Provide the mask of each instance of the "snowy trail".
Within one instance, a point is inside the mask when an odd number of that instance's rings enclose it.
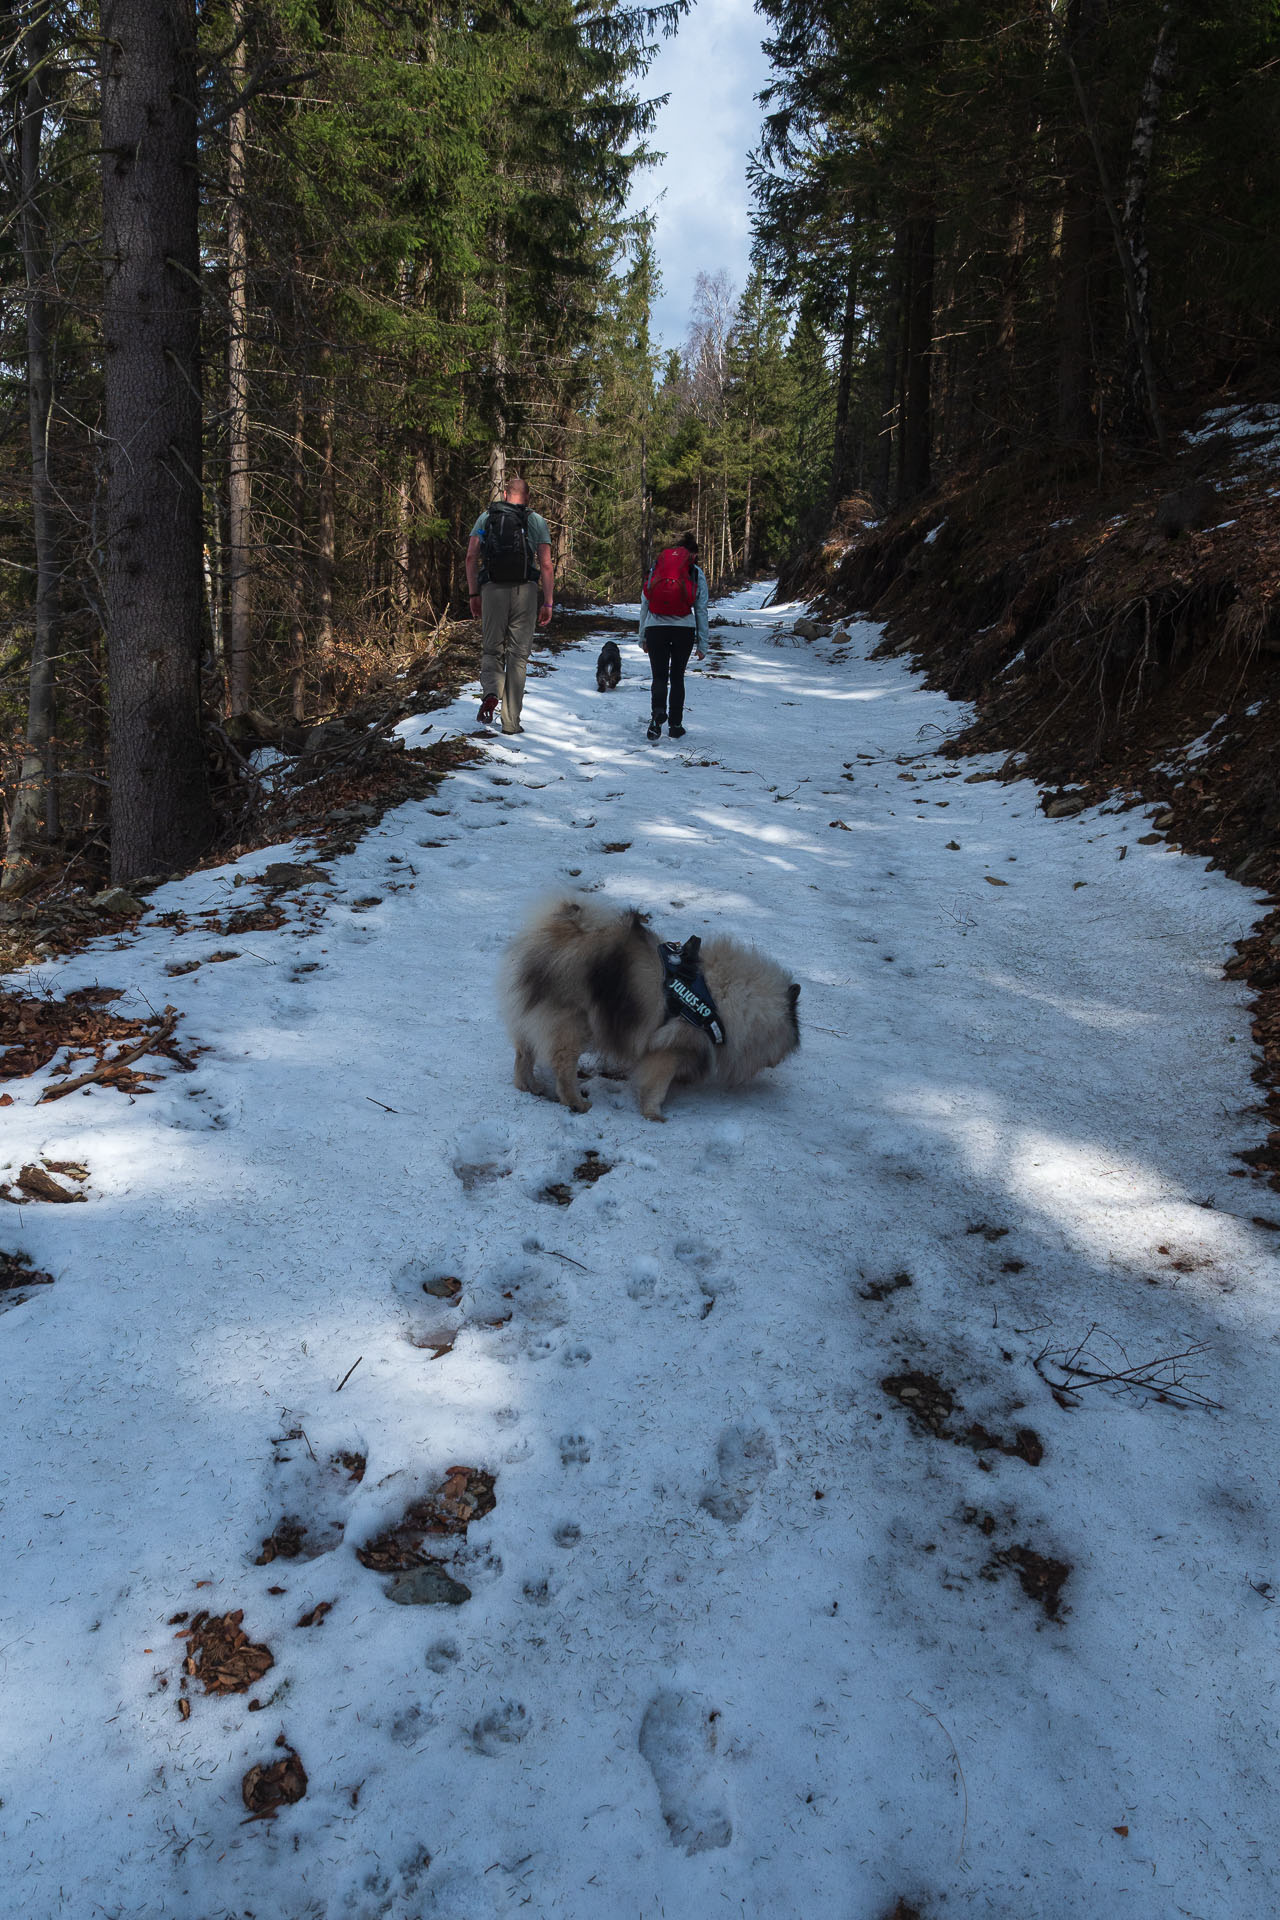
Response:
[[[1276,1909],[1276,1269],[1275,1198],[1230,1174],[1253,1091],[1243,990],[1219,977],[1225,948],[1253,919],[1247,892],[1157,844],[1136,812],[1046,821],[1031,786],[977,783],[930,751],[958,713],[899,662],[867,660],[876,630],[804,647],[758,588],[729,601],[718,677],[691,676],[686,741],[644,742],[647,690],[633,645],[617,695],[595,694],[593,645],[562,655],[528,689],[525,736],[385,819],[321,886],[285,895],[285,926],[231,940],[194,916],[250,904],[275,849],[161,889],[136,938],[91,949],[43,978],[60,992],[98,980],[180,1013],[208,1053],[134,1103],[105,1088],[39,1108],[40,1075],[4,1116],[5,1178],[39,1155],[89,1164],[89,1205],[14,1209],[6,1236],[58,1279],[0,1319],[4,1390],[0,1879],[14,1914],[267,1920],[754,1915],[882,1920],[901,1896],[927,1914],[1231,1918]],[[595,1076],[585,1117],[516,1092],[492,994],[498,953],[530,899],[565,884],[646,908],[664,938],[721,928],[756,941],[801,981],[802,1051],[739,1095],[673,1093],[665,1127],[642,1121],[625,1085]],[[396,1606],[354,1553],[459,1463],[496,1474],[496,1506],[448,1563],[472,1595],[462,1607]],[[1131,1365],[1205,1343],[1188,1372],[1219,1411],[1093,1388],[1060,1406],[1032,1363],[1097,1331],[1089,1350]],[[237,1610],[276,1663],[248,1695],[196,1696],[181,1720],[175,1612]],[[275,1822],[244,1825],[240,1778],[291,1744],[310,1786]],[[261,1541],[288,1514],[323,1553],[255,1566]],[[340,1452],[368,1459],[359,1485],[329,1465]],[[432,724],[470,728],[474,695]],[[576,1173],[589,1148],[610,1166],[594,1183]]]

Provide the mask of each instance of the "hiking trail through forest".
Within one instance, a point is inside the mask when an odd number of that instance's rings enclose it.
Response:
[[[1,1876],[15,1914],[265,1920],[754,1915],[870,1920],[901,1912],[1231,1920],[1280,1905],[1271,1695],[1280,1575],[1274,1551],[1277,1200],[1234,1172],[1254,1096],[1245,991],[1221,967],[1255,917],[1254,894],[1166,846],[1135,811],[1046,819],[1033,784],[986,779],[1004,755],[953,763],[936,751],[966,714],[897,659],[870,660],[878,626],[805,642],[762,583],[720,601],[705,670],[689,673],[685,740],[647,744],[648,670],[630,641],[618,692],[595,692],[596,640],[532,664],[521,739],[503,740],[307,876],[307,843],[262,850],[157,889],[137,931],[23,977],[28,992],[122,987],[112,1012],[133,1019],[174,1006],[182,1060],[143,1057],[150,1093],[98,1085],[37,1105],[65,1057],[9,1082],[4,1182],[72,1179],[88,1205],[15,1204],[4,1235],[53,1285],[0,1273],[5,1404]],[[626,1083],[593,1074],[586,1116],[515,1091],[493,985],[501,949],[534,899],[572,887],[646,910],[662,939],[724,931],[755,942],[800,982],[801,1051],[736,1095],[673,1091],[662,1127],[641,1119]],[[410,743],[474,729],[476,693],[400,729]]]

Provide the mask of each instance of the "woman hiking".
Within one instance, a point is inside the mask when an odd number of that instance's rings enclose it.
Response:
[[[693,533],[686,533],[679,544],[660,553],[642,593],[638,640],[641,649],[649,655],[652,672],[652,717],[646,733],[650,741],[659,738],[664,721],[669,723],[669,737],[684,737],[684,673],[692,651],[701,661],[709,638],[707,577],[696,563],[698,544]]]

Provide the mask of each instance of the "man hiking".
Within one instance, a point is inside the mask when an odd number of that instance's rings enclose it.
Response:
[[[528,482],[517,476],[507,481],[503,497],[479,516],[468,541],[466,569],[471,615],[482,618],[482,700],[477,717],[481,724],[490,725],[500,704],[503,734],[519,734],[528,657],[537,627],[549,625],[554,605],[554,577],[549,527],[543,517],[528,508]]]

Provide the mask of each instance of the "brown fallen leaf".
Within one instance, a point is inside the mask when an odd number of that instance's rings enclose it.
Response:
[[[300,1617],[296,1624],[300,1629],[320,1625],[335,1603],[330,1601],[321,1601]]]
[[[1007,886],[1009,883],[1005,880],[996,876],[988,875],[984,875],[985,882],[994,886]]]
[[[290,1751],[284,1758],[266,1765],[260,1763],[249,1769],[242,1781],[242,1799],[254,1819],[273,1818],[279,1806],[297,1803],[305,1794],[308,1783],[306,1772],[297,1754]]]
[[[252,1644],[242,1629],[243,1609],[219,1617],[201,1611],[193,1619],[189,1629],[182,1637],[189,1648],[184,1664],[188,1675],[200,1679],[207,1693],[245,1692],[274,1665],[273,1657],[267,1646]]]

